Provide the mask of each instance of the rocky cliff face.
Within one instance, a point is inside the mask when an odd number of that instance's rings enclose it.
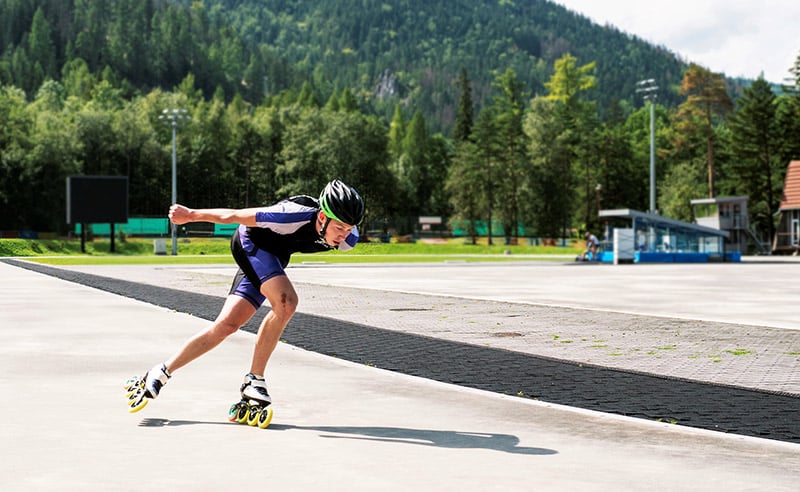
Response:
[[[396,75],[390,69],[385,69],[378,78],[374,94],[377,99],[382,99],[399,95],[399,86]]]

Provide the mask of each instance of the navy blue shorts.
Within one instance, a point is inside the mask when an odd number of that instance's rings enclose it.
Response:
[[[238,231],[231,238],[231,248],[233,256],[239,268],[233,280],[229,294],[237,295],[247,300],[257,309],[263,304],[266,298],[260,291],[261,285],[268,280],[274,277],[286,274],[280,260],[273,254],[257,248],[249,253],[242,248]]]

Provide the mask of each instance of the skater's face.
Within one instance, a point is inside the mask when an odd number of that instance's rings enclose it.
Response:
[[[345,240],[354,228],[354,226],[346,224],[335,219],[331,219],[325,231],[324,238],[325,242],[330,245],[336,247]],[[325,223],[327,219],[323,212],[320,212],[320,218],[321,224]]]

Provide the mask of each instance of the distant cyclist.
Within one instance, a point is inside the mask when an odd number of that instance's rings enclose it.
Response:
[[[591,260],[595,261],[599,259],[598,257],[599,241],[595,235],[588,231],[586,231],[584,236],[586,241],[586,248],[582,255],[582,260],[584,261]]]
[[[192,209],[176,203],[169,208],[169,219],[177,225],[193,222],[209,222],[223,224],[240,224],[231,241],[232,254],[239,268],[234,278],[229,295],[215,321],[207,328],[190,339],[172,357],[154,367],[141,378],[133,378],[126,383],[131,413],[144,407],[149,399],[155,399],[174,372],[214,348],[248,321],[266,300],[271,309],[260,325],[251,364],[240,390],[242,397],[238,410],[247,406],[247,402],[262,409],[269,409],[271,419],[270,399],[264,377],[267,363],[277,344],[284,329],[296,310],[298,297],[284,270],[294,252],[312,253],[336,249],[344,251],[352,249],[359,241],[358,226],[364,217],[365,205],[357,190],[335,179],[326,185],[318,199],[305,195],[293,197],[263,208],[234,209]],[[248,412],[242,411],[237,420],[244,421]],[[256,409],[252,409],[249,421],[255,419]]]

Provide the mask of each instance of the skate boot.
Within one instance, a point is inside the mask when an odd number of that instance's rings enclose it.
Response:
[[[165,364],[161,364],[154,367],[142,377],[134,377],[127,380],[124,386],[128,400],[129,411],[132,413],[140,410],[145,407],[150,399],[155,399],[163,387],[167,382],[171,376],[167,370]]]
[[[246,423],[250,426],[256,426],[262,429],[266,428],[270,424],[273,414],[273,410],[271,404],[271,398],[268,393],[264,377],[249,373],[245,377],[240,389],[241,395],[241,400],[237,403],[231,406],[229,410],[229,419],[231,422]]]

